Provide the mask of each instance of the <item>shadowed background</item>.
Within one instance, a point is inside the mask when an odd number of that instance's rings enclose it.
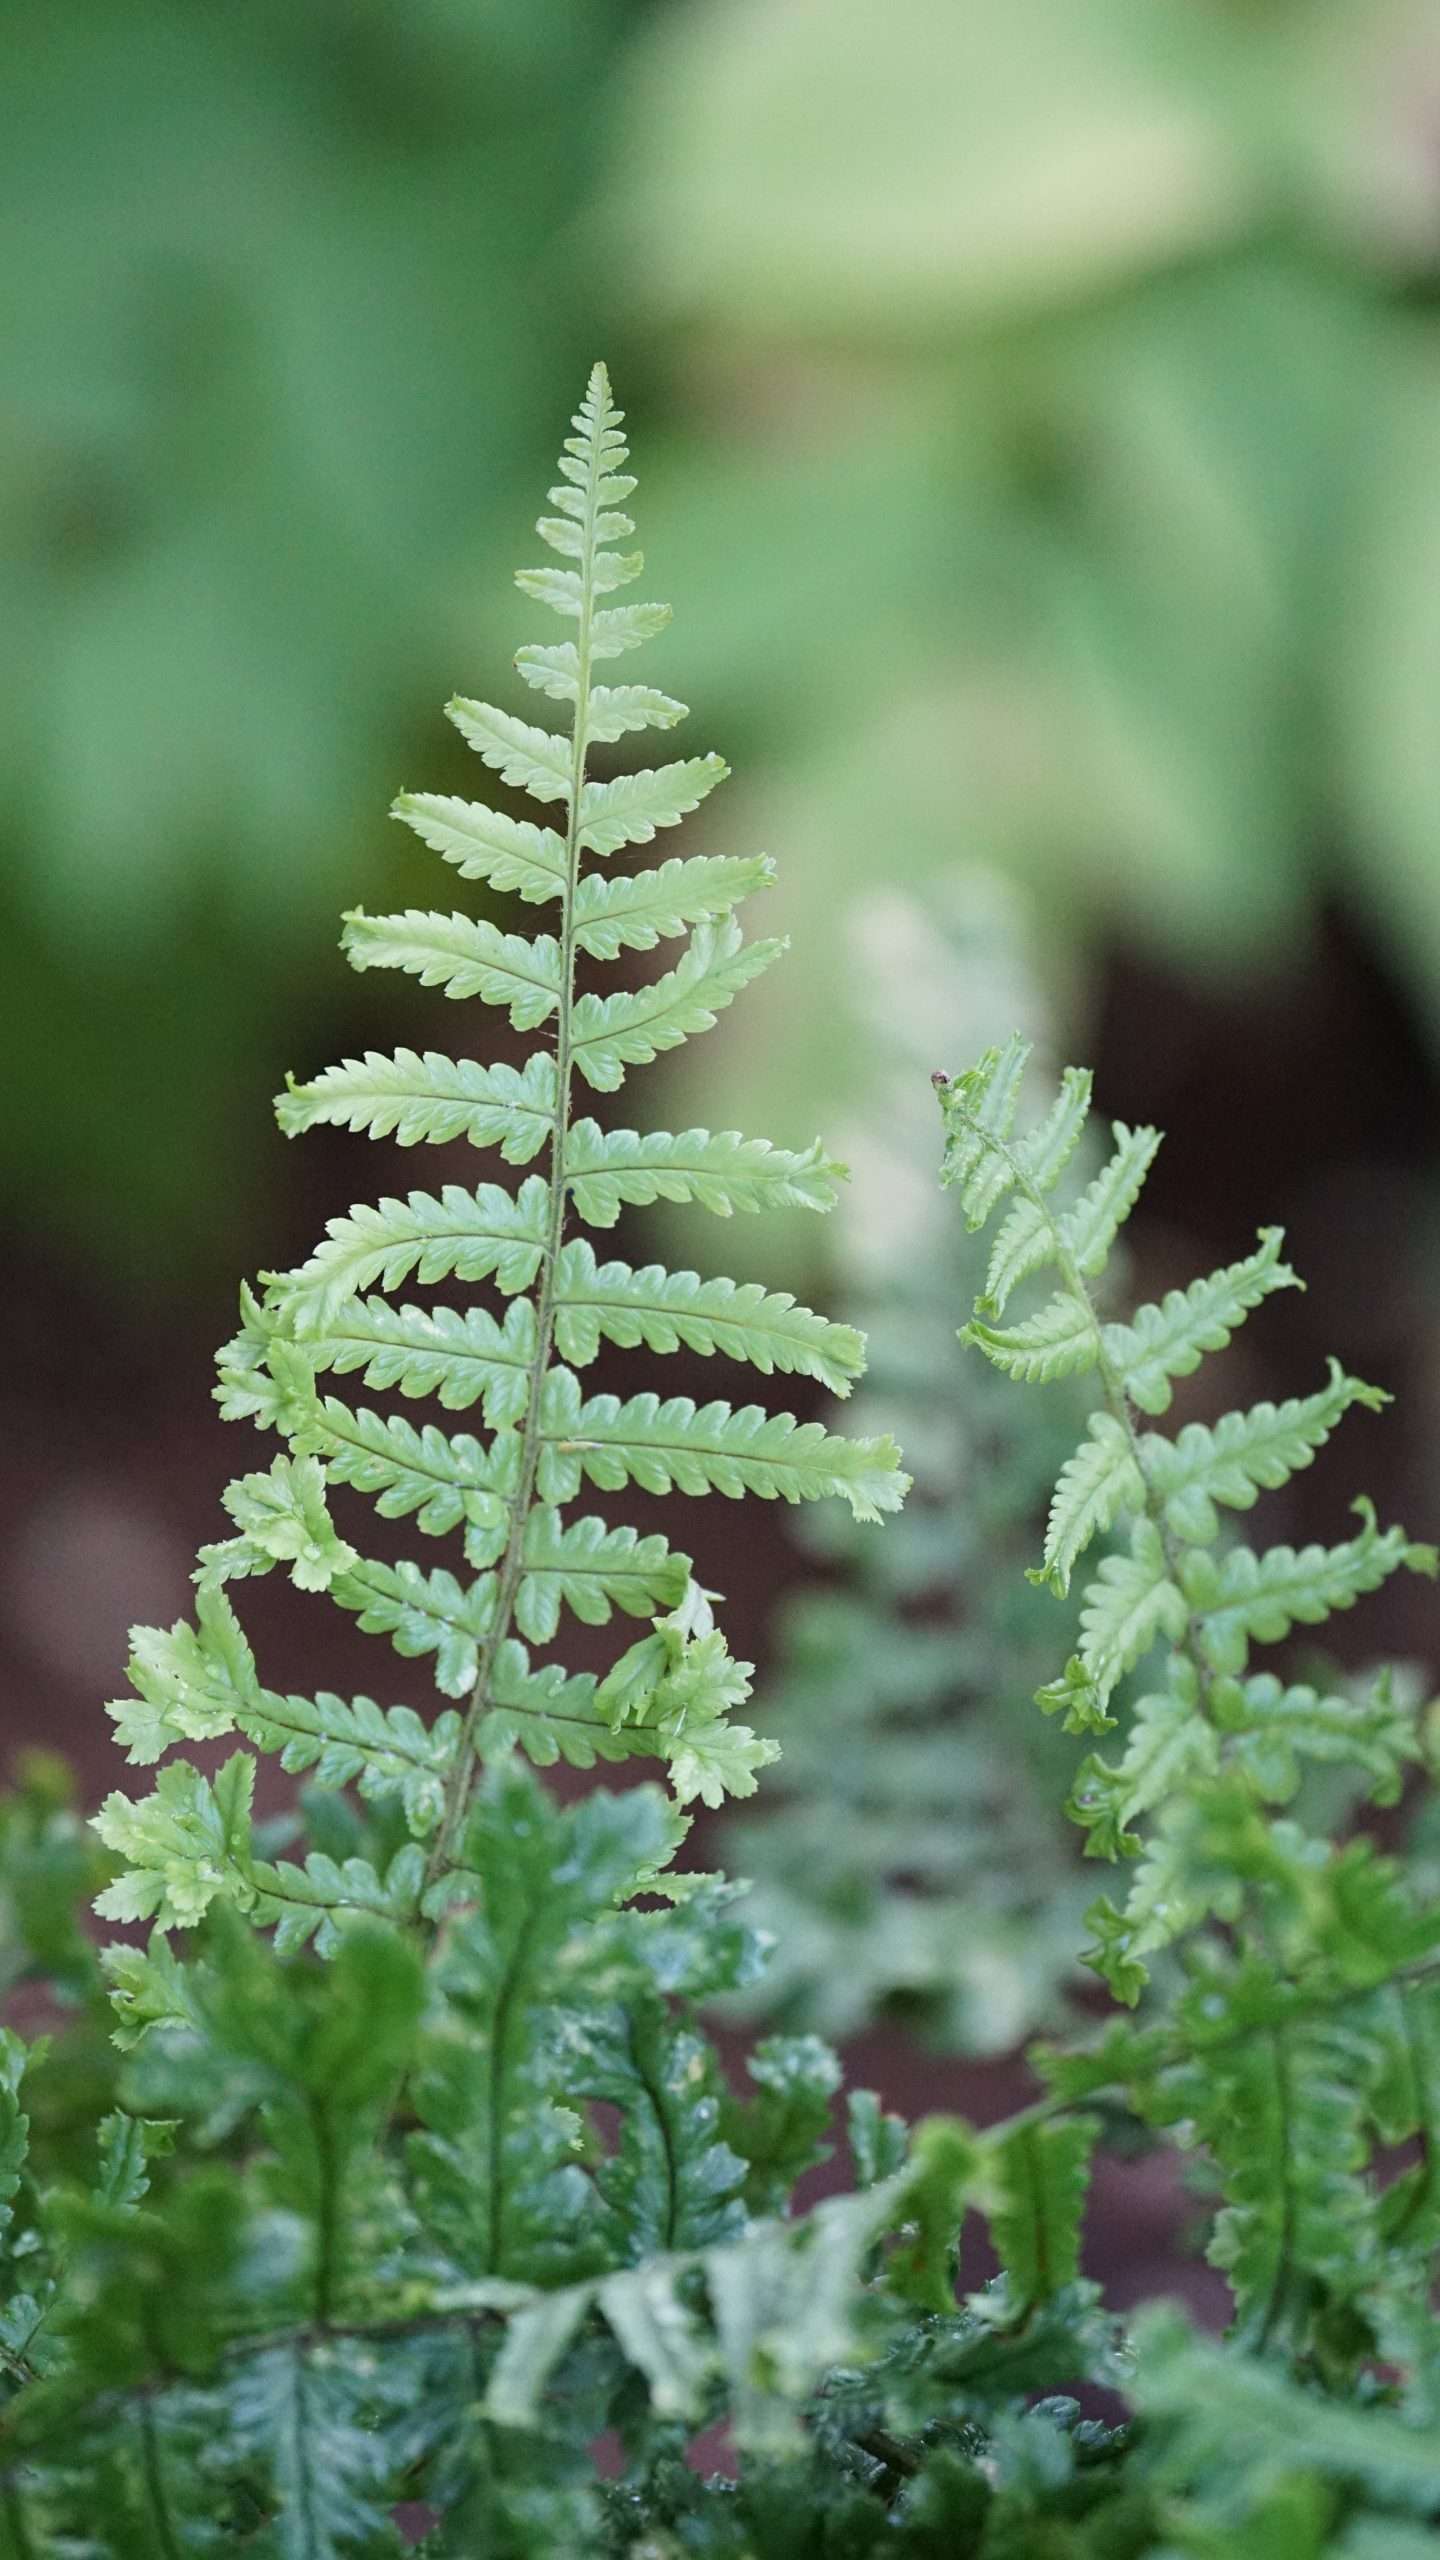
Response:
[[[208,1350],[231,1329],[238,1271],[292,1261],[349,1198],[395,1187],[405,1159],[319,1138],[287,1151],[267,1110],[278,1079],[373,1039],[442,1043],[458,1026],[438,999],[348,982],[334,949],[337,909],[430,895],[427,859],[384,818],[397,787],[475,787],[437,708],[450,690],[497,692],[530,619],[508,583],[586,365],[604,352],[631,417],[652,589],[678,604],[653,674],[700,707],[687,751],[719,744],[739,775],[688,831],[691,846],[770,847],[783,865],[765,925],[794,931],[793,957],[645,1106],[678,1126],[697,1111],[793,1143],[847,1125],[864,1092],[851,903],[880,884],[922,898],[979,863],[1009,876],[1061,1047],[1097,1058],[1102,1108],[1170,1130],[1137,1230],[1143,1274],[1168,1285],[1283,1218],[1311,1296],[1256,1337],[1254,1390],[1288,1393],[1332,1350],[1406,1399],[1352,1465],[1422,1535],[1440,1519],[1434,1129],[1440,974],[1440,15],[1434,0],[602,0],[251,0],[244,10],[85,0],[57,13],[6,0],[0,562],[11,647],[0,701],[5,1404],[0,1487],[0,1643],[6,1735],[73,1750],[92,1794],[113,1772],[101,1701],[119,1685],[129,1620],[175,1616],[238,1450],[207,1409]],[[739,1646],[763,1658],[772,1603],[803,1568],[774,1517],[707,1519]],[[254,1613],[289,1685],[378,1676],[268,1584]],[[726,1264],[828,1295],[834,1240],[803,1220],[725,1235]],[[1434,1616],[1412,1583],[1369,1609],[1361,1650],[1428,1650]],[[1330,1535],[1352,1473],[1303,1485],[1299,1526]],[[976,1045],[958,997],[948,1067]],[[916,2099],[918,2065],[894,2062],[889,2093]]]

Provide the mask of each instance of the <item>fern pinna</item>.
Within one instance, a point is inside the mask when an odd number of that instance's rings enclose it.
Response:
[[[937,1078],[946,1130],[945,1174],[974,1230],[998,1219],[982,1298],[961,1337],[1019,1382],[1088,1377],[1100,1400],[1056,1487],[1037,1579],[1062,1597],[1092,1541],[1125,1530],[1081,1594],[1078,1648],[1038,1702],[1077,1732],[1112,1733],[1125,1679],[1157,1655],[1161,1672],[1127,1708],[1119,1742],[1082,1763],[1068,1807],[1095,1857],[1132,1867],[1129,1891],[1093,1903],[1088,1961],[1123,2004],[1138,2004],[1156,1963],[1180,1957],[1168,2014],[1108,2033],[1097,2052],[1053,2058],[1052,2085],[1066,2101],[1111,2089],[1144,2118],[1208,2147],[1226,2198],[1210,2247],[1235,2291],[1240,2336],[1350,2378],[1377,2354],[1410,2371],[1422,2407],[1440,2411],[1430,2272],[1440,2231],[1440,1910],[1363,1836],[1337,1847],[1304,1826],[1306,1769],[1345,1769],[1378,1804],[1394,1804],[1423,1746],[1414,1715],[1390,1673],[1361,1688],[1254,1667],[1253,1649],[1317,1627],[1402,1568],[1434,1575],[1437,1556],[1358,1502],[1359,1530],[1337,1545],[1252,1547],[1224,1533],[1224,1521],[1309,1464],[1349,1408],[1387,1400],[1336,1364],[1314,1393],[1162,1432],[1174,1392],[1268,1295],[1296,1284],[1274,1228],[1242,1259],[1119,1320],[1106,1320],[1095,1293],[1160,1142],[1157,1130],[1116,1125],[1108,1163],[1067,1203],[1060,1182],[1089,1111],[1089,1076],[1068,1068],[1047,1116],[1015,1133],[1028,1046],[1018,1036],[954,1079]],[[1377,2173],[1386,2151],[1418,2141],[1420,2163],[1388,2186]],[[1013,1293],[1044,1274],[1050,1289],[1033,1313],[1011,1315]]]
[[[639,576],[642,555],[613,548],[631,534],[626,447],[604,367],[595,367],[539,531],[559,563],[518,573],[520,589],[574,625],[574,638],[520,649],[519,674],[569,715],[563,736],[475,700],[448,706],[460,733],[505,784],[561,811],[554,827],[461,799],[407,792],[394,812],[462,875],[552,912],[553,929],[529,938],[467,913],[349,914],[343,946],[356,969],[394,968],[506,1012],[516,1030],[543,1035],[522,1065],[374,1050],[288,1087],[277,1108],[289,1134],[328,1123],[413,1145],[466,1139],[526,1171],[520,1181],[411,1191],[339,1217],[308,1261],[243,1296],[243,1330],[220,1356],[222,1412],[280,1431],[290,1452],[227,1490],[235,1535],[202,1551],[196,1626],[139,1633],[118,1728],[133,1760],[236,1730],[292,1768],[403,1799],[411,1837],[384,1874],[315,1856],[303,1870],[258,1860],[249,1839],[250,1759],[239,1754],[213,1783],[174,1761],[147,1804],[111,1798],[101,1828],[130,1869],[105,1900],[110,1917],[189,1923],[218,1893],[277,1923],[288,1944],[356,1909],[402,1917],[438,1905],[455,1864],[477,1757],[517,1744],[539,1764],[659,1756],[680,1801],[747,1792],[774,1749],[730,1716],[749,1691],[749,1667],[731,1659],[687,1554],[576,1506],[585,1489],[843,1499],[864,1519],[896,1508],[905,1484],[889,1440],[852,1441],[755,1404],[585,1392],[581,1375],[603,1342],[659,1354],[687,1348],[847,1391],[863,1365],[860,1336],[759,1285],[600,1258],[580,1228],[609,1229],[624,1206],[688,1200],[715,1212],[830,1205],[840,1170],[817,1143],[797,1153],[727,1131],[608,1128],[576,1106],[704,1029],[782,952],[780,939],[743,941],[733,909],[773,876],[766,856],[701,855],[619,873],[611,857],[680,823],[726,774],[713,753],[595,780],[592,749],[682,720],[685,706],[648,686],[594,678],[664,627],[668,607],[604,601]],[[449,1708],[427,1724],[407,1708],[263,1690],[227,1586],[279,1564],[432,1669]],[[334,1527],[327,1496],[349,1485],[428,1535],[460,1539],[467,1571],[367,1561]],[[530,1658],[555,1638],[563,1610],[592,1625],[620,1612],[656,1622],[602,1680]],[[347,1403],[320,1384],[347,1375],[457,1413],[479,1409],[485,1438]],[[678,963],[649,984],[579,991],[579,974],[673,939],[684,943]],[[505,1308],[396,1303],[410,1279],[492,1283]]]

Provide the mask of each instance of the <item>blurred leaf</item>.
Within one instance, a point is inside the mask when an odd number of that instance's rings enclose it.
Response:
[[[879,13],[864,0],[834,0],[821,12],[797,0],[730,0],[663,19],[635,96],[622,221],[646,245],[643,284],[657,310],[724,321],[740,309],[762,334],[830,334],[859,326],[895,341],[1107,285],[1152,263],[1230,241],[1249,219],[1259,194],[1225,105],[1223,30],[1184,0],[1013,0],[1001,11],[975,0],[903,0]]]
[[[245,1110],[248,1063],[269,1049],[342,880],[352,893],[380,872],[381,810],[401,775],[404,735],[444,663],[474,567],[516,539],[516,460],[552,429],[592,328],[556,243],[580,204],[594,146],[593,84],[622,19],[618,0],[534,9],[502,0],[477,13],[437,0],[398,14],[373,4],[198,13],[164,0],[99,0],[50,24],[12,0],[0,10],[6,57],[0,209],[22,250],[0,278],[0,323],[15,354],[0,437],[0,591],[15,638],[0,722],[9,841],[0,928],[23,959],[23,1002],[7,1016],[7,1127],[36,1133],[18,1169],[106,1257],[169,1238],[215,1243],[201,1199],[216,1128]],[[144,1127],[160,1091],[181,1097],[161,1144]]]

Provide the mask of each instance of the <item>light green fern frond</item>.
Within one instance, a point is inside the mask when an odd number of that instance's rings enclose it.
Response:
[[[1121,1321],[1108,1320],[1093,1291],[1156,1143],[1154,1133],[1119,1130],[1106,1172],[1068,1207],[1057,1194],[1060,1154],[1088,1105],[1088,1083],[1072,1070],[1040,1131],[1015,1135],[1024,1043],[1013,1041],[941,1088],[947,1171],[974,1226],[1003,1213],[983,1301],[963,1335],[1020,1379],[1085,1371],[1098,1404],[1058,1480],[1036,1580],[1061,1595],[1096,1537],[1124,1533],[1081,1591],[1076,1651],[1038,1700],[1074,1730],[1115,1737],[1078,1768],[1068,1807],[1091,1856],[1128,1868],[1128,1886],[1093,1903],[1086,1959],[1122,2003],[1138,2004],[1160,1959],[1178,1996],[1133,2037],[1111,2031],[1086,2056],[1056,2057],[1051,2086],[1070,2103],[1119,2087],[1134,2114],[1206,2149],[1222,2199],[1208,2253],[1231,2283],[1239,2340],[1256,2353],[1287,2353],[1323,2386],[1349,2388],[1371,2354],[1423,2371],[1431,2163],[1393,2203],[1383,2156],[1398,2137],[1431,2158],[1434,1957],[1440,1922],[1432,1897],[1362,1838],[1341,1846],[1304,1823],[1306,1767],[1344,1771],[1351,1798],[1394,1804],[1422,1744],[1398,1684],[1295,1679],[1253,1664],[1254,1649],[1323,1625],[1402,1568],[1434,1575],[1437,1556],[1358,1501],[1359,1530],[1333,1545],[1249,1547],[1225,1523],[1307,1466],[1350,1408],[1388,1401],[1339,1367],[1311,1394],[1185,1424],[1173,1437],[1142,1424],[1269,1293],[1293,1284],[1278,1230],[1263,1230],[1256,1252]],[[1041,2281],[1022,2210],[1070,2270],[1063,2205],[1082,2179],[1085,2142],[1077,2124],[1040,2122],[1002,2148],[1018,2198],[998,2215],[1026,2294]],[[1048,1273],[1053,1294],[1037,1316],[1009,1317],[1010,1292]],[[1144,1666],[1145,1692],[1126,1708],[1124,1682]]]
[[[1069,1069],[1047,1118],[1030,1132],[1014,1133],[1028,1046],[1018,1036],[940,1088],[946,1135],[944,1172],[973,1228],[1003,1211],[982,1301],[961,1335],[1017,1380],[1035,1383],[1078,1372],[1092,1376],[1102,1400],[1056,1485],[1038,1578],[1062,1596],[1089,1545],[1122,1524],[1127,1544],[1104,1559],[1081,1595],[1077,1647],[1063,1675],[1039,1694],[1075,1730],[1106,1731],[1120,1685],[1163,1641],[1172,1653],[1169,1684],[1139,1701],[1119,1762],[1087,1761],[1071,1800],[1093,1855],[1145,1857],[1124,1912],[1100,1911],[1092,1960],[1122,1996],[1134,1997],[1144,1979],[1144,1957],[1180,1935],[1213,1905],[1205,1878],[1184,1863],[1203,1859],[1200,1830],[1176,1814],[1202,1778],[1264,1796],[1287,1791],[1299,1758],[1349,1758],[1382,1793],[1395,1785],[1394,1739],[1379,1753],[1353,1717],[1328,1711],[1314,1691],[1289,1690],[1249,1666],[1253,1647],[1323,1623],[1401,1568],[1434,1572],[1435,1552],[1380,1524],[1362,1501],[1358,1534],[1333,1546],[1222,1547],[1222,1511],[1243,1511],[1308,1464],[1350,1407],[1387,1401],[1332,1362],[1329,1382],[1311,1395],[1185,1425],[1173,1439],[1138,1422],[1167,1412],[1176,1379],[1190,1376],[1271,1292],[1295,1285],[1278,1228],[1263,1230],[1255,1252],[1120,1321],[1107,1321],[1093,1291],[1158,1145],[1157,1132],[1117,1127],[1108,1165],[1068,1206],[1057,1186],[1089,1109],[1089,1078]],[[1048,1273],[1051,1291],[1036,1313],[999,1324],[1015,1289]],[[1149,1846],[1137,1824],[1156,1824]]]
[[[424,1874],[264,1869],[248,1842],[243,1754],[222,1785],[174,1763],[148,1809],[111,1800],[103,1836],[133,1863],[109,1907],[169,1925],[219,1896],[326,1942],[346,1914],[409,1909],[420,1889],[444,1896],[480,1754],[521,1746],[539,1763],[647,1755],[665,1762],[681,1800],[747,1791],[771,1749],[731,1718],[750,1685],[711,1621],[696,1616],[690,1561],[659,1536],[573,1508],[585,1488],[843,1500],[864,1520],[896,1509],[906,1484],[889,1440],[851,1440],[750,1403],[582,1393],[578,1375],[606,1344],[651,1358],[686,1350],[846,1391],[864,1366],[860,1336],[760,1284],[598,1257],[570,1221],[609,1228],[626,1206],[690,1200],[720,1214],[776,1206],[829,1207],[841,1170],[818,1146],[789,1151],[730,1132],[605,1129],[575,1110],[581,1088],[613,1094],[630,1074],[707,1029],[784,945],[743,939],[733,910],[774,876],[766,856],[704,852],[625,871],[616,858],[676,828],[726,776],[710,753],[593,776],[591,747],[680,722],[684,706],[643,684],[597,685],[594,670],[655,636],[669,609],[612,600],[638,576],[621,414],[595,368],[538,529],[555,563],[519,573],[518,585],[572,626],[566,639],[521,650],[519,675],[562,715],[558,728],[467,698],[448,714],[486,767],[551,813],[536,820],[453,796],[402,793],[393,812],[460,875],[545,912],[534,934],[465,912],[348,913],[341,946],[357,971],[389,969],[505,1014],[514,1032],[543,1035],[518,1065],[402,1048],[349,1059],[288,1086],[277,1107],[287,1134],[326,1124],[413,1146],[466,1140],[527,1171],[521,1181],[419,1188],[337,1216],[310,1257],[242,1299],[242,1331],[221,1355],[221,1410],[280,1433],[290,1453],[230,1488],[234,1536],[202,1551],[197,1625],[135,1638],[133,1698],[115,1711],[133,1758],[233,1732],[299,1768],[398,1799]],[[369,1700],[289,1699],[262,1689],[224,1586],[279,1566],[431,1672],[448,1706],[431,1722]],[[553,1643],[565,1613],[589,1626],[625,1616],[660,1620],[654,1676],[625,1696],[527,1652]],[[456,1547],[446,1564],[373,1561],[328,1504],[341,1491]],[[474,1418],[462,1433],[322,1392],[322,1381],[350,1376],[370,1390]],[[680,952],[648,983],[581,984],[582,976],[668,942]],[[490,1287],[502,1303],[411,1303],[396,1295],[412,1282]]]

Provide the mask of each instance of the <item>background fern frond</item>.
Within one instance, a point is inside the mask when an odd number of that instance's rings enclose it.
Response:
[[[754,1814],[747,1805],[729,1824],[731,1862],[754,1883],[756,1916],[775,1940],[769,1967],[737,2004],[743,2015],[841,2037],[891,2017],[935,2044],[997,2054],[1061,2011],[1086,1891],[1057,1809],[1075,1772],[1075,1742],[1025,1709],[1047,1666],[1047,1606],[1020,1576],[1043,1522],[1046,1494],[1085,1408],[1062,1386],[1047,1400],[1012,1397],[1002,1379],[955,1352],[956,1304],[976,1285],[977,1255],[935,1188],[929,1071],[954,1019],[1044,1018],[1025,922],[991,877],[975,874],[944,904],[866,900],[851,918],[853,969],[867,1012],[870,1100],[847,1141],[857,1177],[838,1222],[846,1313],[866,1328],[869,1373],[843,1419],[860,1433],[891,1429],[904,1441],[917,1490],[880,1540],[821,1509],[800,1522],[817,1575],[785,1604],[766,1711],[783,1753]]]
[[[1077,1774],[1069,1808],[1094,1856],[1131,1864],[1129,1890],[1092,1906],[1090,1963],[1121,2002],[1138,2003],[1157,1960],[1178,1949],[1192,1979],[1161,2036],[1134,2048],[1131,2100],[1140,2114],[1206,2145],[1223,2197],[1209,2252],[1233,2286],[1239,2336],[1255,2349],[1329,2362],[1344,2331],[1374,2344],[1385,2324],[1377,2151],[1387,2138],[1388,2112],[1373,2094],[1392,2082],[1412,2086],[1406,2018],[1428,2015],[1429,1986],[1410,1970],[1435,1937],[1437,1915],[1363,1842],[1341,1850],[1270,1808],[1300,1800],[1306,1762],[1352,1769],[1362,1790],[1393,1802],[1422,1743],[1386,1680],[1362,1699],[1250,1669],[1252,1648],[1322,1624],[1402,1568],[1434,1575],[1436,1551],[1387,1528],[1363,1499],[1359,1533],[1336,1546],[1222,1544],[1222,1508],[1241,1512],[1306,1466],[1352,1404],[1385,1401],[1332,1362],[1329,1384],[1312,1396],[1184,1426],[1174,1440],[1135,1421],[1169,1408],[1173,1380],[1191,1375],[1266,1295],[1295,1283],[1271,1228],[1253,1254],[1121,1322],[1105,1321],[1091,1291],[1155,1134],[1121,1132],[1107,1177],[1068,1211],[1025,1171],[1025,1140],[1013,1141],[1016,1042],[941,1088],[948,1164],[975,1224],[1013,1194],[1001,1259],[1015,1278],[1050,1266],[1077,1327],[1091,1326],[1091,1363],[1106,1401],[1060,1474],[1040,1577],[1060,1594],[1092,1533],[1128,1520],[1129,1549],[1104,1557],[1081,1599],[1079,1645],[1063,1675],[1038,1694],[1074,1728],[1125,1727],[1115,1757],[1092,1753]],[[1054,1326],[1044,1313],[998,1334],[980,1319],[965,1334],[1020,1377],[1044,1375],[1040,1344]],[[1163,1642],[1165,1679],[1125,1709],[1123,1682]]]

